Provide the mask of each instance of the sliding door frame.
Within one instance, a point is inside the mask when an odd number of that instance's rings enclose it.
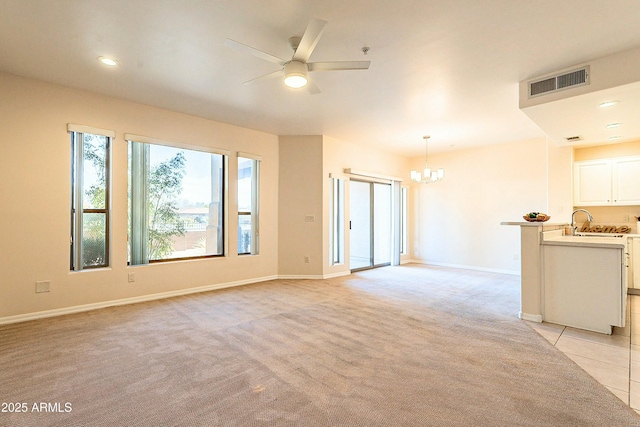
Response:
[[[350,181],[361,182],[369,185],[369,232],[370,236],[369,247],[369,265],[363,267],[351,268],[351,258],[350,261],[350,269],[352,272],[392,265],[395,253],[400,248],[395,248],[394,240],[394,201],[395,199],[393,182],[383,182],[379,180],[369,180],[365,178],[351,178]],[[375,264],[375,245],[376,241],[375,220],[375,185],[389,185],[390,195],[388,202],[389,206],[390,222],[389,226],[391,243],[389,261]],[[349,230],[352,230],[352,221],[350,217],[349,222]],[[352,211],[351,206],[351,196],[350,199],[350,212]],[[350,247],[353,242],[350,237]]]

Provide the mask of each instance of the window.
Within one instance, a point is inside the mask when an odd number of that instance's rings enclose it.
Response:
[[[238,254],[258,254],[259,240],[258,204],[259,186],[259,170],[260,162],[259,158],[248,154],[238,153]]]
[[[408,253],[408,191],[408,187],[401,187],[400,196],[400,254],[404,255]]]
[[[344,199],[344,179],[332,178],[331,179],[330,220],[330,265],[340,264],[344,262]]]
[[[129,145],[129,263],[133,265],[172,260],[218,256],[224,255],[224,194],[227,156],[223,154],[187,149],[147,142],[146,138],[126,135]]]
[[[109,265],[110,175],[110,142],[115,135],[112,131],[107,131],[75,125],[68,125],[71,136],[71,226],[70,251],[70,269],[76,271],[92,268],[105,267]]]

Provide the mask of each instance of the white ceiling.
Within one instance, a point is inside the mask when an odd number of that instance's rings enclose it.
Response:
[[[429,133],[431,152],[530,139],[545,135],[518,107],[519,82],[640,45],[640,5],[637,0],[529,0],[472,0],[452,2],[448,0],[276,0],[0,0],[0,67],[2,71],[105,94],[279,135],[322,134],[346,141],[383,147],[408,155],[422,155],[424,148],[422,136]],[[244,86],[243,82],[278,69],[276,65],[222,46],[227,37],[287,59],[292,53],[287,43],[288,37],[302,34],[312,16],[329,21],[310,61],[371,60],[368,71],[311,72],[311,76],[323,93],[317,94],[286,88],[278,78]],[[111,70],[96,61],[101,55],[116,57],[120,66]],[[360,51],[363,46],[371,47],[367,56]]]

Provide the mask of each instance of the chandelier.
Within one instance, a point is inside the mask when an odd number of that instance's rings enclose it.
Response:
[[[431,136],[424,136],[423,138],[425,141],[425,167],[423,173],[415,170],[411,170],[411,180],[415,182],[424,183],[426,184],[436,182],[442,180],[444,177],[444,169],[440,168],[436,170],[430,169],[428,165],[428,140]]]

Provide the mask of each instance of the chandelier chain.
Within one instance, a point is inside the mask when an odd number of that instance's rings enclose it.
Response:
[[[429,167],[428,166],[428,142],[429,136],[426,136],[424,137],[425,141],[425,168]]]

